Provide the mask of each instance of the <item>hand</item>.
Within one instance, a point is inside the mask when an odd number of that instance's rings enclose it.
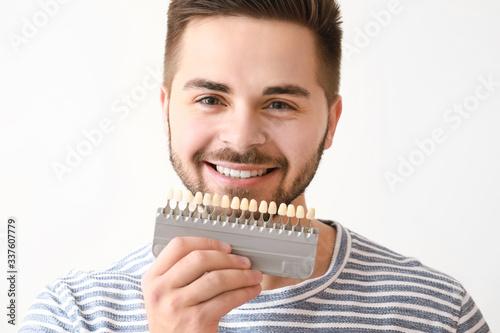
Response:
[[[174,238],[161,253],[151,267],[144,275],[142,279],[142,287],[150,332],[217,332],[220,318],[235,308],[258,296],[261,290],[262,273],[250,270],[251,263],[248,258],[230,254],[231,250],[229,245],[216,240],[193,237]]]

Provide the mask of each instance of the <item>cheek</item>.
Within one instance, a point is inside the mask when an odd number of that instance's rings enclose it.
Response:
[[[189,160],[196,152],[208,145],[213,135],[210,128],[201,118],[194,116],[188,116],[176,110],[170,113],[170,118],[171,141],[172,149],[185,161]]]
[[[273,139],[278,149],[288,160],[290,171],[301,169],[306,162],[313,156],[316,154],[319,144],[323,137],[323,128],[320,127],[318,123],[306,122],[302,121],[292,126],[286,126],[282,129],[273,131]]]
[[[205,126],[197,122],[185,122],[182,126],[176,127],[175,132],[172,129],[172,146],[174,150],[185,158],[190,159],[198,151],[208,146],[208,144],[210,141],[210,136]]]
[[[288,155],[287,158],[289,162],[290,170],[302,169],[304,163],[306,163],[310,157],[312,153],[316,151],[316,145],[312,138],[306,138],[299,133],[289,139],[286,143]]]

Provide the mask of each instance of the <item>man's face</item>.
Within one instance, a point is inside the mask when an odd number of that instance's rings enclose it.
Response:
[[[315,174],[323,150],[330,147],[341,108],[340,98],[329,111],[324,92],[316,80],[316,58],[313,38],[309,30],[298,25],[283,22],[237,17],[211,17],[193,20],[186,29],[180,47],[179,62],[170,93],[163,91],[163,103],[168,122],[171,160],[176,171],[184,183],[193,193],[198,192],[243,197],[269,201],[303,204],[303,192]]]

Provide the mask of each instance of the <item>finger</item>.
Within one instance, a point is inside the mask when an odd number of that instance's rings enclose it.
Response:
[[[248,258],[232,254],[228,254],[212,250],[196,250],[191,252],[181,259],[167,272],[162,277],[165,281],[166,286],[172,288],[181,288],[193,282],[205,274],[206,272],[230,269],[248,269],[251,267],[251,263]]]
[[[198,237],[178,237],[171,240],[165,248],[161,252],[150,268],[149,273],[152,276],[158,276],[162,275],[170,269],[174,264],[191,252],[195,250],[215,250],[230,254],[231,249],[230,245],[226,243],[217,240]]]
[[[253,286],[242,288],[225,292],[213,298],[208,301],[201,304],[203,313],[204,312],[209,310],[210,314],[218,318],[221,318],[232,310],[244,304],[258,296],[261,292],[263,287],[259,284]]]
[[[258,271],[252,270],[227,269],[225,270],[212,271],[207,273],[189,285],[181,289],[186,297],[186,306],[193,306],[199,303],[205,302],[219,295],[229,291],[257,285],[262,282],[262,273]]]

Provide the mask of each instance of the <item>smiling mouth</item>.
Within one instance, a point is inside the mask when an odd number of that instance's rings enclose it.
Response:
[[[263,176],[271,172],[277,168],[260,169],[250,170],[238,170],[232,169],[209,163],[211,167],[221,174],[234,179],[242,179],[255,178]]]

